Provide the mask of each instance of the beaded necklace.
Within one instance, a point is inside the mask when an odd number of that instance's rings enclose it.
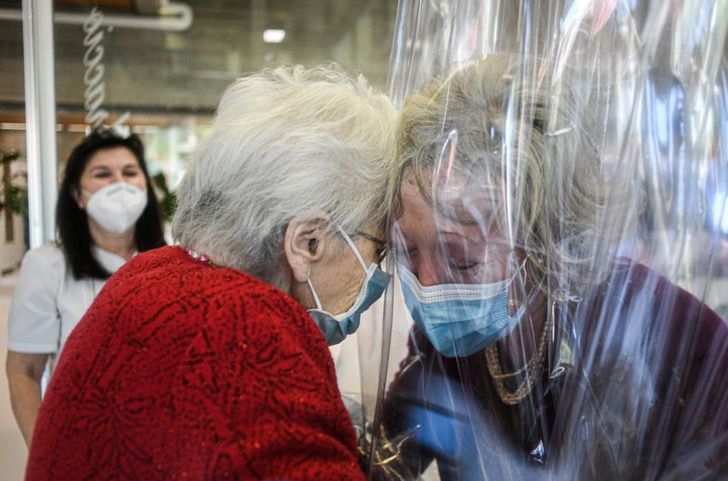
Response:
[[[213,267],[217,266],[212,262],[210,260],[206,255],[202,254],[190,249],[186,249],[187,254],[194,259],[207,264]]]

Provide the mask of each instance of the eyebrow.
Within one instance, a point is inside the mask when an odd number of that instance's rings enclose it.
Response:
[[[388,247],[386,242],[371,235],[365,232],[361,231],[357,231],[356,234],[366,239],[381,245],[384,247]]]
[[[138,164],[131,162],[127,164],[126,164],[121,167],[121,170],[123,170],[131,168],[137,169],[141,169],[141,168]],[[99,169],[110,170],[114,170],[110,167],[106,165],[101,164],[90,167],[91,172],[92,171]]]

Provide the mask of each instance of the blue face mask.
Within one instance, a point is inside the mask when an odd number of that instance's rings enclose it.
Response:
[[[412,272],[400,265],[398,271],[405,303],[416,325],[421,329],[438,352],[447,357],[465,357],[481,350],[505,336],[517,325],[525,310],[525,306],[511,317],[508,312],[508,289],[512,279],[486,284],[447,284],[423,287]]]
[[[347,335],[352,334],[358,329],[360,322],[360,315],[382,296],[391,279],[391,275],[381,270],[376,264],[372,263],[367,270],[365,261],[351,239],[342,229],[337,226],[338,230],[355,254],[360,264],[367,274],[358,295],[352,306],[344,313],[334,315],[324,310],[309,277],[308,284],[317,307],[308,311],[323,333],[328,345],[334,345],[343,341]]]

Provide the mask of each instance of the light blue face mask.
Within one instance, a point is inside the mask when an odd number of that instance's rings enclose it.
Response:
[[[438,352],[447,357],[465,357],[481,350],[507,335],[517,325],[525,311],[525,305],[511,317],[508,312],[508,290],[513,278],[498,282],[486,284],[446,284],[423,287],[416,276],[404,266],[398,265],[398,271],[405,303],[416,325],[421,329]]]
[[[366,276],[359,293],[353,305],[344,313],[334,315],[324,310],[309,277],[308,284],[317,307],[308,311],[321,330],[329,346],[342,342],[348,334],[353,334],[359,327],[361,314],[367,310],[370,306],[382,296],[391,279],[391,275],[383,271],[373,262],[367,270],[366,264],[361,254],[351,239],[341,228],[337,226],[338,230],[355,254],[360,264],[366,273]]]

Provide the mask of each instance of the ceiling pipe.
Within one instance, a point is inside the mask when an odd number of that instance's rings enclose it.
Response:
[[[189,29],[193,21],[193,12],[189,5],[180,3],[172,3],[162,2],[159,9],[160,16],[144,16],[124,15],[104,13],[101,25],[118,28],[139,29],[166,31],[183,31]],[[88,18],[88,13],[54,12],[54,23],[83,25]],[[0,8],[0,20],[22,20],[22,10]]]

